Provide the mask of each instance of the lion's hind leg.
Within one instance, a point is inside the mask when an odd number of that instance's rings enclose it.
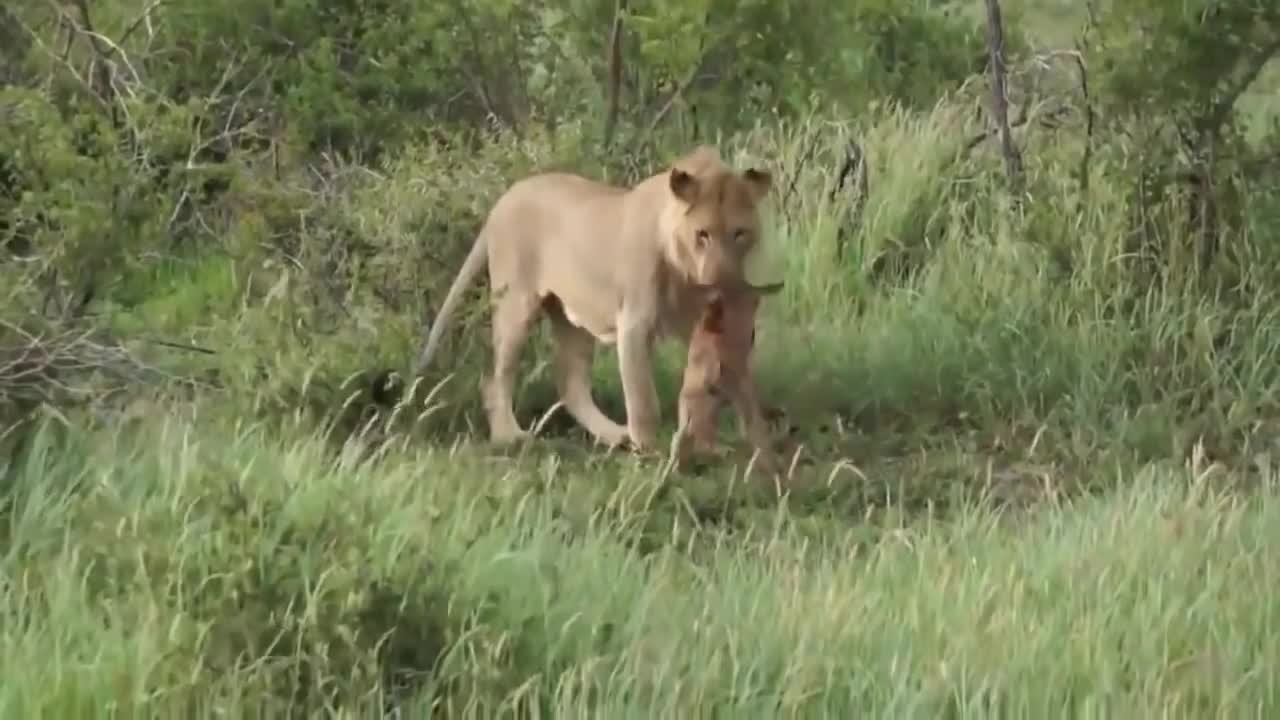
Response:
[[[537,296],[509,286],[494,302],[492,337],[494,367],[492,375],[482,381],[482,393],[489,420],[491,442],[502,444],[526,437],[528,433],[520,427],[514,413],[513,393],[519,356],[526,343],[533,324],[540,314],[541,306]]]
[[[552,324],[555,347],[556,376],[559,395],[569,414],[599,442],[610,447],[621,445],[628,437],[627,428],[611,419],[599,408],[592,396],[590,379],[596,341],[589,332],[574,325],[569,321],[555,296],[549,296],[544,305]]]

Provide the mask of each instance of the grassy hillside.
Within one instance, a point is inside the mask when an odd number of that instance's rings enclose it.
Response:
[[[0,667],[0,716],[370,717],[394,707],[406,717],[827,717],[1266,716],[1280,706],[1275,606],[1264,600],[1280,585],[1276,484],[1280,449],[1280,197],[1266,161],[1275,145],[1274,60],[1243,98],[1214,185],[1219,234],[1203,232],[1195,194],[1168,179],[1197,166],[1161,145],[1168,137],[1120,112],[1107,71],[1092,89],[1098,125],[1089,136],[1073,63],[1033,53],[1071,45],[1082,21],[1077,4],[1026,1],[1005,7],[1018,29],[1014,103],[1036,117],[1013,132],[1026,164],[1026,197],[1014,203],[996,142],[982,141],[988,92],[981,76],[939,92],[935,103],[878,100],[859,110],[765,115],[735,131],[656,134],[653,149],[598,151],[591,119],[437,140],[406,135],[372,158],[304,144],[326,105],[288,94],[290,141],[212,160],[185,146],[197,99],[126,106],[146,132],[89,142],[100,116],[61,110],[64,77],[2,90],[0,157],[36,187],[12,202],[12,228],[41,227],[29,252],[7,242],[0,337]],[[744,483],[735,427],[726,417],[723,454],[686,473],[664,474],[662,456],[597,451],[554,404],[544,329],[529,348],[518,392],[518,418],[541,427],[536,441],[503,451],[488,446],[475,383],[489,361],[483,295],[478,288],[424,383],[399,404],[382,396],[385,373],[406,369],[487,207],[511,180],[539,169],[564,168],[618,181],[658,169],[694,141],[716,141],[731,164],[769,166],[777,180],[755,278],[787,283],[764,304],[757,343],[759,381],[793,461],[784,494]],[[665,433],[672,432],[683,348],[665,346],[658,369]],[[595,393],[606,411],[623,418],[614,353],[597,354]],[[866,157],[866,192],[834,185],[853,142]],[[354,117],[389,129],[404,120],[390,101]],[[314,79],[294,85],[340,104],[350,98]],[[158,181],[163,152],[178,158]],[[400,71],[392,54],[375,67]]]

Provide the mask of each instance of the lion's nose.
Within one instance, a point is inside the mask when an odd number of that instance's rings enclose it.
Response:
[[[700,282],[711,284],[719,284],[732,279],[734,275],[734,269],[728,257],[721,255],[716,255],[705,258],[700,269]]]

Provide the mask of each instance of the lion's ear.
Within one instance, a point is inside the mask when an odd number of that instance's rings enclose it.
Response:
[[[768,193],[771,188],[772,182],[772,176],[769,171],[756,168],[749,168],[743,172],[742,177],[747,183],[751,191],[753,198],[756,202],[760,202]]]
[[[697,179],[691,174],[678,168],[672,168],[669,177],[669,183],[672,193],[681,200],[692,205],[696,200],[699,188]]]

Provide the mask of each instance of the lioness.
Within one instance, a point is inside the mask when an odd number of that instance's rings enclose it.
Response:
[[[513,413],[514,370],[533,323],[543,311],[551,318],[556,347],[556,373],[559,395],[570,415],[599,441],[613,447],[629,439],[637,450],[656,446],[659,411],[652,369],[653,344],[660,337],[676,336],[685,340],[703,305],[692,285],[742,279],[744,262],[757,244],[759,232],[758,206],[771,188],[771,173],[753,167],[739,173],[724,165],[716,148],[702,145],[674,163],[671,170],[655,174],[627,190],[566,173],[545,173],[517,181],[496,201],[444,301],[419,357],[416,374],[422,375],[468,285],[487,260],[493,308],[493,373],[480,383],[492,441],[502,444],[525,436]],[[591,395],[590,370],[595,343],[617,344],[627,419],[624,427],[600,411]]]
[[[707,299],[704,312],[690,338],[688,358],[679,398],[679,423],[671,445],[672,459],[678,464],[687,461],[691,451],[710,452],[715,446],[717,416],[726,398],[732,404],[739,420],[739,426],[757,452],[757,461],[766,472],[777,473],[766,422],[757,396],[751,364],[751,355],[755,338],[755,316],[762,297],[775,293],[783,287],[782,282],[757,287],[746,282],[700,288]]]

